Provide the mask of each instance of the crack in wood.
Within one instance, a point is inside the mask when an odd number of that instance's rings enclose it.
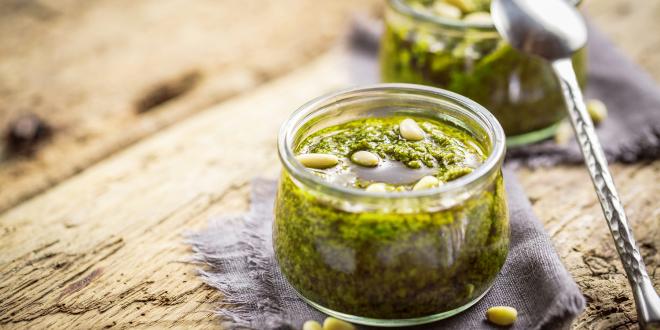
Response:
[[[122,238],[117,238],[112,241],[92,250],[89,254],[93,256],[98,254],[105,249],[112,248],[109,252],[101,256],[101,258],[97,260],[80,271],[66,279],[58,286],[63,287],[85,273],[90,269],[96,264],[105,260],[109,257],[113,255],[126,245],[125,244]],[[82,253],[74,257],[77,259],[81,259],[87,255],[87,253]]]
[[[41,252],[47,249],[60,242],[60,240],[58,239],[44,244],[36,248],[31,251],[24,254],[16,258],[9,261],[8,264],[16,263],[17,261],[25,259],[28,259]],[[46,254],[45,256],[41,256],[36,258],[35,260],[38,261],[42,258],[44,258],[50,254]]]
[[[87,300],[82,303],[75,302],[75,303],[68,305],[64,303],[55,303],[22,315],[18,315],[18,312],[13,312],[7,317],[0,317],[0,325],[30,321],[43,317],[56,314],[64,314],[77,315],[96,310],[100,313],[104,313],[114,307],[119,307],[119,309],[124,309],[134,304],[142,303],[157,306],[172,306],[182,304],[186,302],[186,297],[192,295],[205,286],[200,284],[191,289],[187,290],[175,295],[169,296],[165,290],[154,294],[148,293],[148,289],[156,283],[155,281],[143,281],[119,293],[104,296],[101,300]]]
[[[178,294],[173,296],[169,296],[167,291],[162,290],[158,293],[146,295],[146,296],[129,301],[128,301],[120,305],[122,308],[126,308],[134,304],[141,303],[145,304],[149,303],[156,306],[169,306],[181,304],[187,302],[184,298],[191,295],[206,286],[204,284],[200,284],[189,290],[184,291]]]
[[[2,281],[9,283],[10,290],[0,292],[0,312],[9,313],[9,316],[0,314],[0,324],[14,318],[14,316],[19,314],[25,310],[34,306],[44,304],[47,297],[54,291],[59,288],[63,287],[83,274],[100,262],[106,259],[121,249],[125,244],[122,238],[115,238],[110,241],[95,248],[92,251],[75,254],[53,252],[54,256],[50,258],[38,258],[34,260],[28,260],[20,269],[30,268],[42,270],[40,276],[26,279],[34,282],[27,286],[19,282],[25,280],[24,276],[15,272]],[[59,258],[64,258],[61,262],[67,262],[78,263],[83,269],[77,272],[59,284],[53,283],[60,280],[55,276],[49,276],[52,272],[52,268],[48,262],[54,261]],[[11,285],[18,282],[16,288]],[[25,291],[30,288],[36,284],[35,288]],[[40,293],[34,296],[35,291]],[[57,301],[50,304],[57,304]],[[39,263],[34,261],[39,259]]]
[[[101,276],[103,272],[103,268],[97,268],[92,272],[78,281],[72,283],[65,288],[59,295],[58,300],[71,294],[79,291],[89,285],[92,281]]]

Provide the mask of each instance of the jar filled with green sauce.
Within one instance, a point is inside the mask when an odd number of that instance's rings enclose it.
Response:
[[[355,323],[378,326],[403,326],[426,323],[452,316],[470,307],[488,292],[505,261],[509,246],[509,221],[501,168],[505,152],[504,132],[495,118],[485,108],[460,95],[432,87],[408,84],[382,84],[339,92],[313,100],[296,111],[283,126],[278,137],[278,150],[283,167],[276,200],[273,230],[273,245],[278,264],[286,279],[305,301],[325,313]],[[410,133],[410,126],[418,128],[419,138]],[[431,176],[432,185],[418,189]]]
[[[509,46],[499,35],[493,25],[489,15],[490,0],[388,0],[385,16],[385,30],[381,45],[380,57],[381,79],[385,82],[403,82],[429,85],[447,89],[472,99],[492,112],[502,125],[507,136],[507,144],[511,146],[533,143],[553,135],[559,123],[566,115],[560,88],[549,65],[542,60],[519,52]],[[586,48],[574,54],[573,63],[579,83],[583,88],[586,82]]]

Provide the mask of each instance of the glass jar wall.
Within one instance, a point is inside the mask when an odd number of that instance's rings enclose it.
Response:
[[[566,115],[560,88],[549,66],[542,60],[518,52],[503,41],[491,23],[470,22],[435,16],[412,5],[416,0],[389,0],[385,16],[385,31],[381,45],[380,62],[382,80],[386,82],[401,82],[423,84],[447,89],[465,96],[484,106],[494,114],[504,128],[509,146],[535,142],[551,136],[557,125]],[[573,60],[577,76],[582,87],[586,84],[586,50],[582,49],[575,54]]]
[[[380,326],[400,326],[425,323],[451,316],[471,306],[487,292],[505,261],[509,244],[509,223],[501,167],[504,154],[504,133],[494,117],[478,104],[456,94],[430,87],[404,84],[384,84],[346,91],[316,99],[295,112],[283,127],[279,135],[278,148],[283,167],[276,203],[275,221],[273,227],[274,248],[280,269],[288,281],[308,303],[328,314],[356,323]],[[430,119],[449,123],[468,132],[488,156],[482,164],[469,174],[430,190],[391,192],[371,192],[356,188],[335,185],[304,167],[295,158],[297,147],[307,136],[327,127],[358,119],[391,116]]]

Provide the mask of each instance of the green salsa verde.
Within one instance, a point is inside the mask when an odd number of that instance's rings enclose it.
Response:
[[[336,312],[376,319],[399,319],[418,318],[454,310],[478,299],[489,289],[506,259],[509,241],[508,215],[502,178],[499,170],[482,188],[447,208],[430,210],[422,208],[403,211],[389,209],[358,211],[346,209],[302,185],[285,171],[281,178],[276,205],[276,218],[273,229],[274,247],[280,268],[291,285],[306,299]],[[321,169],[307,169],[330,184],[355,189],[363,189],[374,183],[385,183],[391,193],[412,190],[421,177],[433,176],[441,184],[457,179],[473,171],[487,158],[486,149],[464,129],[444,122],[423,118],[412,118],[424,134],[421,140],[407,140],[401,130],[402,117],[360,119],[320,130],[302,139],[294,149],[297,154],[323,154],[337,156],[337,165]],[[379,156],[379,165],[367,167],[354,164],[351,157],[359,151],[367,151]]]
[[[501,39],[493,27],[472,27],[469,23],[490,23],[488,9],[491,1],[483,0],[390,0],[380,54],[381,79],[385,82],[407,82],[441,87],[468,97],[492,112],[501,124],[508,137],[514,137],[550,128],[566,116],[560,88],[549,66],[543,60],[518,52]],[[573,63],[580,85],[584,87],[586,80],[586,50],[582,49],[573,56]],[[413,12],[432,17],[438,17],[456,24],[430,23],[400,10],[401,5],[407,7]],[[552,129],[543,134],[539,134],[520,143],[530,142],[552,135]],[[451,10],[447,13],[446,7],[453,8],[456,12],[454,17]]]

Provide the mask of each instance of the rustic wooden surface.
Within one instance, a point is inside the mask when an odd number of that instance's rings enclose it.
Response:
[[[300,66],[329,48],[337,37],[345,33],[354,12],[369,11],[376,0],[355,2],[350,0],[326,1],[292,0],[271,1],[255,0],[227,1],[205,0],[193,1],[69,0],[0,0],[0,130],[20,114],[30,112],[40,115],[55,127],[55,133],[48,145],[32,158],[7,157],[0,167],[0,182],[4,183],[0,195],[0,211],[29,198],[131,144],[202,109],[245,91]],[[139,106],[141,100],[187,80],[191,81],[172,96],[172,100],[141,113]]]
[[[224,15],[204,10],[210,3],[158,6],[153,2],[70,1],[54,3],[14,1],[0,3],[0,112],[0,118],[5,121],[25,107],[43,115],[62,130],[31,159],[10,159],[0,163],[0,222],[0,328],[91,327],[217,327],[211,308],[222,299],[194,276],[195,266],[184,263],[190,252],[180,236],[185,230],[203,227],[209,215],[241,211],[247,207],[247,183],[254,173],[275,178],[279,168],[274,150],[274,139],[279,125],[292,110],[311,97],[349,84],[352,78],[346,68],[346,53],[337,48],[307,63],[312,58],[326,50],[327,41],[336,38],[347,19],[347,2],[328,9],[327,23],[316,30],[307,26],[316,19],[298,17],[302,22],[282,30],[257,27],[258,21],[275,16],[279,25],[294,24],[278,10],[259,14],[247,23],[240,22],[245,15]],[[588,298],[588,309],[576,322],[576,328],[635,328],[636,316],[627,284],[585,171],[580,166],[538,170],[520,169],[519,175],[560,256]],[[587,3],[595,22],[659,80],[660,63],[654,53],[660,50],[660,35],[654,34],[660,1],[599,0]],[[660,162],[627,166],[615,165],[613,172],[656,288],[660,286],[659,256],[660,212],[657,202],[660,192]],[[195,89],[143,115],[135,115],[135,101],[152,86],[184,76],[191,71],[202,77]],[[211,24],[222,18],[251,31],[241,36],[266,36],[254,45],[235,37],[230,51],[214,43],[213,33],[222,34],[221,25]],[[248,60],[250,53],[284,42],[289,48],[280,54],[260,55]],[[291,42],[287,37],[299,35],[300,25],[312,34],[325,29],[329,35],[317,43],[310,35]],[[317,11],[320,2],[288,1],[300,14]],[[17,26],[37,40],[9,34]],[[182,16],[192,27],[178,31],[176,21]],[[190,36],[207,36],[190,44],[175,43]],[[249,90],[251,91],[210,108],[205,106]],[[134,29],[145,31],[129,38],[120,32]],[[123,18],[120,5],[133,10],[130,18]],[[155,50],[149,60],[135,58],[148,50]],[[50,65],[44,51],[56,48]],[[227,8],[251,9],[226,1]],[[190,54],[175,46],[194,48]],[[295,72],[279,77],[293,67],[299,67]],[[275,57],[272,67],[262,62]],[[116,28],[100,28],[114,22]],[[209,57],[222,58],[215,63]]]

